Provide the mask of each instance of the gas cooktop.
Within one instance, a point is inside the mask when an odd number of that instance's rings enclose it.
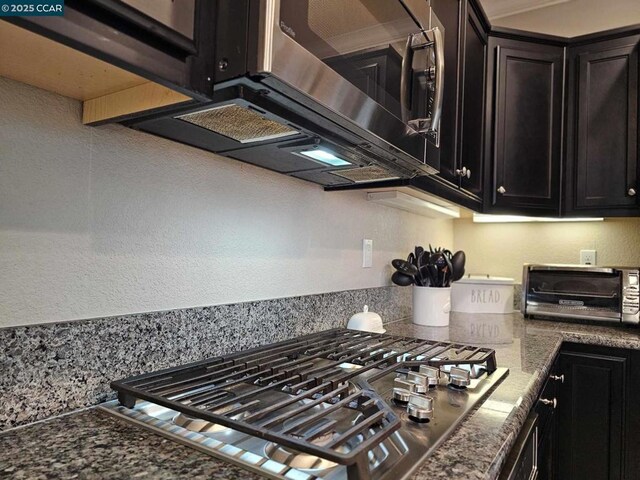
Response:
[[[506,368],[497,368],[494,350],[465,345],[340,329],[335,329],[221,357],[113,382],[112,386],[118,393],[118,399],[103,406],[104,410],[215,456],[271,478],[347,480],[406,478],[429,455],[508,373]]]

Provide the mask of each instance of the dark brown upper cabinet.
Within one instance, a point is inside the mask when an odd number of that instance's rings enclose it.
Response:
[[[456,173],[460,180],[460,187],[466,192],[481,202],[483,193],[484,139],[484,126],[486,62],[488,38],[487,33],[478,13],[473,7],[471,3],[467,1],[463,16],[463,21],[461,27],[461,56],[463,60],[460,65],[460,89],[458,137],[458,159]]]
[[[488,24],[476,2],[468,0],[432,0],[433,10],[445,27],[445,82],[440,144],[440,170],[438,175],[416,178],[412,183],[419,188],[448,199],[473,210],[481,211],[483,206],[483,145],[485,74]]]
[[[554,215],[560,212],[560,176],[562,149],[562,124],[564,47],[510,39],[489,37],[489,67],[487,96],[493,114],[490,125],[486,130],[486,156],[488,160],[485,203],[485,210],[491,213],[517,213],[533,215]]]
[[[567,153],[566,178],[566,215],[587,216],[627,216],[640,214],[638,199],[638,48],[640,34],[627,37],[572,46],[568,50],[568,93],[566,149]]]

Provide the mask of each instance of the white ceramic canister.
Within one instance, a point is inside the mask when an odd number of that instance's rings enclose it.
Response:
[[[449,326],[449,321],[451,288],[423,287],[413,285],[413,323],[426,326]]]
[[[488,275],[472,275],[466,276],[452,284],[451,303],[451,310],[455,312],[472,313],[483,313],[506,314],[513,313],[514,309],[514,279],[502,277],[492,277]]]

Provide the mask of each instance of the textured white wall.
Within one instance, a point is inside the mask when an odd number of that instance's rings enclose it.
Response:
[[[511,277],[521,283],[523,263],[580,263],[580,249],[597,249],[597,264],[614,266],[621,265],[640,266],[640,218],[611,218],[602,222],[556,223],[475,224],[469,219],[454,220],[454,248],[464,250],[467,258],[467,272],[473,274],[486,274]]]
[[[0,327],[289,296],[388,285],[391,272],[390,259],[407,252],[417,243],[452,244],[452,222],[433,220],[366,202],[364,192],[325,192],[318,186],[118,126],[93,128],[81,126],[79,102],[0,77]],[[374,239],[374,268],[361,269],[361,242],[364,237]]]

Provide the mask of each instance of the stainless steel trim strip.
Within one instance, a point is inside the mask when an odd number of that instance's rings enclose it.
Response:
[[[528,265],[525,267],[532,271],[560,271],[585,272],[598,273],[615,274],[618,270],[613,268],[605,267],[588,266],[588,265],[583,266],[577,265]]]

